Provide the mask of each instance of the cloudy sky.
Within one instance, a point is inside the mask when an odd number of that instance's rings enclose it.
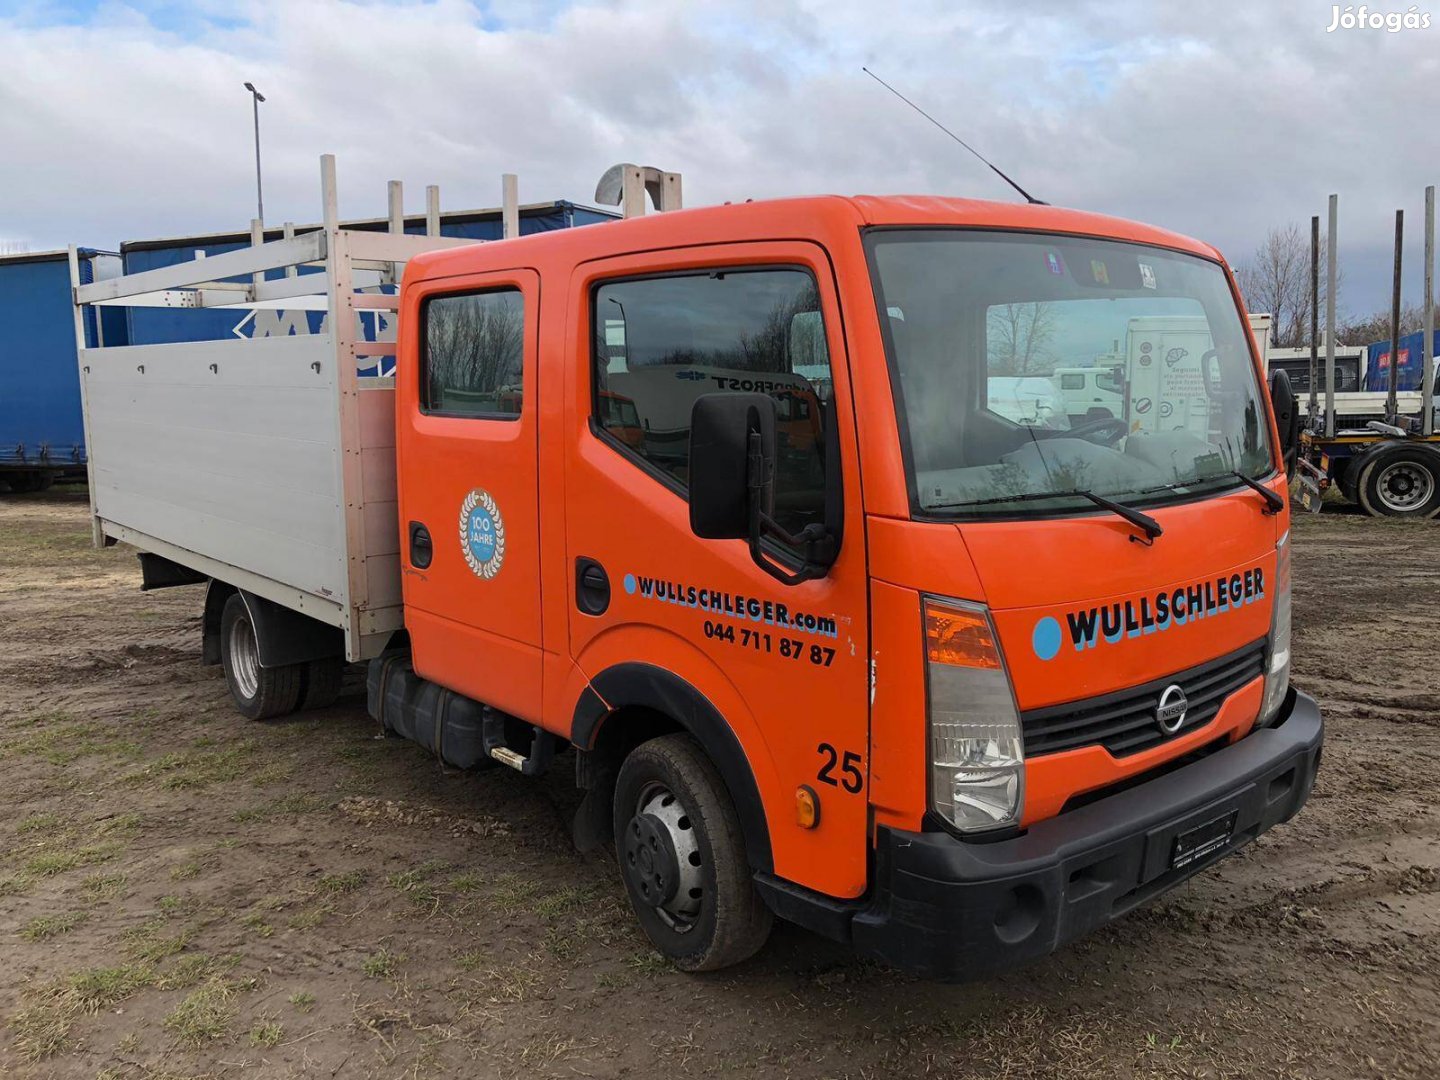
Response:
[[[1328,192],[1341,194],[1342,309],[1368,312],[1386,304],[1395,208],[1408,211],[1407,298],[1418,300],[1423,185],[1440,182],[1440,0],[1422,0],[1414,10],[1435,12],[1430,30],[1335,30],[1330,4],[1308,0],[1239,3],[1040,0],[1033,2],[758,0],[713,3],[330,0],[187,0],[183,2],[0,1],[0,240],[40,249],[74,241],[106,248],[133,239],[246,227],[254,208],[249,79],[270,98],[261,108],[267,219],[309,221],[318,218],[318,154],[338,154],[343,215],[383,215],[386,179],[405,180],[408,211],[422,210],[424,184],[439,183],[446,208],[496,205],[501,171],[520,173],[522,201],[593,200],[595,179],[622,159],[683,172],[687,205],[814,192],[922,192],[1013,199],[995,176],[860,72],[868,64],[1048,201],[1158,223],[1214,242],[1238,263],[1271,226],[1323,213]]]

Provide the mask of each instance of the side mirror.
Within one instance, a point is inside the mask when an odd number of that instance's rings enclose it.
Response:
[[[1287,372],[1277,368],[1270,373],[1269,384],[1272,407],[1280,437],[1281,456],[1287,472],[1291,472],[1298,452],[1300,420],[1297,400]]]
[[[776,432],[776,401],[768,395],[759,393],[719,393],[700,396],[693,402],[689,440],[690,523],[695,536],[705,539],[751,539],[753,533],[757,544],[760,516],[768,516],[773,506]],[[759,458],[752,462],[752,451]]]
[[[1223,389],[1223,379],[1218,350],[1212,348],[1204,353],[1201,358],[1202,371],[1209,395],[1213,397]]]

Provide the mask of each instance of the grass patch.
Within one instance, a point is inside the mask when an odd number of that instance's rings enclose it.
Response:
[[[151,763],[145,770],[145,775],[159,777],[162,786],[171,790],[201,790],[215,784],[238,779],[247,772],[256,745],[251,739],[221,749],[169,753]]]
[[[32,942],[45,941],[72,931],[88,918],[88,914],[84,912],[70,912],[52,915],[40,916],[32,919],[18,932],[23,939]]]
[[[390,978],[405,957],[394,954],[390,949],[382,948],[369,956],[362,962],[362,970],[367,977],[379,979]]]
[[[643,976],[653,977],[673,971],[673,967],[667,959],[657,952],[650,950],[642,950],[631,955],[628,959],[627,964],[630,969]]]
[[[292,929],[305,930],[312,929],[321,924],[327,916],[333,913],[333,907],[328,904],[323,904],[317,907],[306,910],[290,918],[288,924]]]
[[[122,937],[124,952],[133,960],[154,963],[183,951],[193,936],[193,930],[187,928],[174,935],[165,932],[169,927],[168,921],[162,916],[126,931]]]
[[[501,913],[513,914],[529,910],[540,892],[540,885],[532,879],[525,878],[518,875],[507,873],[498,876],[495,880],[490,896],[491,905]]]
[[[568,886],[557,890],[536,901],[533,909],[535,914],[544,919],[552,919],[584,908],[596,899],[597,891],[593,886]]]
[[[140,813],[130,812],[113,817],[100,822],[95,831],[97,836],[117,836],[132,837],[140,831],[142,819]]]
[[[237,958],[230,958],[219,960],[201,953],[192,953],[179,956],[169,970],[156,976],[155,985],[160,990],[176,990],[189,989],[205,981],[222,969],[233,966]]]
[[[21,835],[50,832],[56,830],[61,824],[61,816],[55,813],[40,813],[27,816],[17,824],[17,832]]]
[[[124,728],[92,721],[76,721],[66,713],[51,713],[34,719],[35,726],[48,725],[11,744],[8,749],[12,753],[36,757],[57,766],[70,764],[84,757],[104,754],[134,759],[141,751],[135,743],[123,740]]]
[[[219,979],[212,979],[185,997],[165,1019],[164,1026],[182,1046],[194,1049],[226,1036],[234,1014],[233,1001],[236,989]]]
[[[23,872],[27,877],[49,877],[84,866],[105,862],[115,857],[121,849],[117,844],[87,845],[77,849],[44,852],[33,857],[26,863]]]
[[[252,912],[242,919],[243,925],[252,930],[261,938],[270,938],[274,932],[273,926],[268,923],[264,914],[259,912]]]
[[[299,1011],[303,1013],[308,1013],[313,1007],[316,1001],[316,997],[313,993],[306,991],[298,991],[290,995],[288,999],[289,1003]]]
[[[361,869],[356,869],[342,874],[329,874],[321,877],[318,884],[321,892],[340,894],[352,892],[360,888],[367,881],[367,873]]]
[[[439,889],[433,879],[448,869],[450,865],[440,860],[431,860],[415,868],[390,874],[387,880],[388,884],[407,896],[413,902],[419,906],[434,907],[441,901],[441,895]]]
[[[51,983],[34,995],[30,1003],[10,1018],[15,1047],[24,1058],[33,1062],[51,1057],[69,1047],[72,1026],[79,1017],[112,1008],[153,982],[153,970],[143,965],[127,965],[113,968],[100,968],[76,973]]]
[[[89,875],[82,880],[80,888],[83,895],[89,902],[99,902],[117,899],[126,893],[127,875],[116,873],[110,874],[98,872]]]
[[[27,891],[32,883],[31,879],[25,875],[17,874],[0,878],[0,898],[20,895]]]
[[[274,1048],[282,1041],[284,1034],[284,1027],[273,1018],[267,1019],[261,1019],[256,1021],[251,1030],[249,1039],[251,1047]]]
[[[450,887],[458,893],[470,893],[480,891],[485,881],[477,872],[468,871],[451,878]]]

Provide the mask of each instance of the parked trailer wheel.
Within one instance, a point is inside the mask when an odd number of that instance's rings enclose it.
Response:
[[[17,494],[26,494],[42,492],[49,489],[53,485],[55,478],[55,473],[40,471],[26,471],[13,473],[4,476],[3,480],[7,483],[11,492]]]
[[[238,710],[249,719],[260,720],[281,716],[295,711],[300,696],[304,664],[264,667],[260,664],[258,642],[250,615],[243,598],[237,593],[227,598],[221,620],[221,659],[229,690]]]
[[[1397,445],[1377,453],[1365,465],[1355,484],[1361,506],[1372,516],[1428,518],[1440,511],[1440,456],[1427,449]]]
[[[738,816],[717,770],[691,736],[673,733],[641,744],[623,762],[616,781],[613,814],[614,833],[621,874],[640,923],[654,946],[683,971],[709,971],[727,967],[751,957],[766,943],[774,917],[754,889]]]

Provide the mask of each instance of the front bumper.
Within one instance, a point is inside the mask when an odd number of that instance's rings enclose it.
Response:
[[[979,977],[1034,960],[1134,909],[1297,813],[1309,796],[1321,756],[1323,722],[1315,700],[1292,690],[1277,723],[1190,765],[1040,823],[1011,839],[987,843],[964,842],[945,832],[913,833],[882,829],[878,836],[870,902],[846,913],[817,899],[813,922],[820,931],[850,938],[857,951],[918,975],[947,981]],[[1176,837],[1234,813],[1233,829],[1221,846],[1185,865],[1172,868]],[[800,895],[760,882],[761,889],[781,916],[809,923]]]

